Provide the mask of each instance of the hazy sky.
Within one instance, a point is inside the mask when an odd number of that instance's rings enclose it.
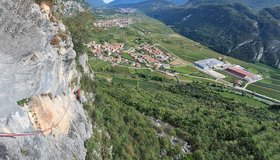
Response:
[[[114,0],[104,0],[105,3],[109,3],[110,2]]]

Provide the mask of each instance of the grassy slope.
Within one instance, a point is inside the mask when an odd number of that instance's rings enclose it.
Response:
[[[248,86],[247,89],[248,89],[261,94],[266,95],[272,98],[280,100],[280,90],[273,89],[265,87],[260,86],[262,85],[256,84],[252,84]]]

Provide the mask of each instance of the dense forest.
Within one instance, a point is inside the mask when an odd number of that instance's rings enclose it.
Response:
[[[169,86],[165,86],[160,89],[147,89],[119,84],[110,83],[105,80],[98,79],[93,82],[84,77],[83,89],[87,90],[91,89],[95,91],[95,100],[94,104],[89,104],[85,106],[90,111],[94,124],[98,125],[108,133],[109,137],[99,140],[94,138],[89,141],[87,145],[89,150],[88,159],[92,159],[90,152],[94,148],[94,144],[98,142],[104,145],[104,151],[112,146],[112,159],[153,159],[179,157],[182,159],[234,159],[238,160],[243,159],[279,159],[280,148],[279,147],[279,111],[277,108],[269,107],[252,106],[245,103],[236,102],[231,98],[225,98],[213,90],[213,86],[208,86],[204,84],[176,84]],[[190,145],[191,153],[187,154],[183,152],[179,144],[172,144],[170,140],[172,136],[186,141]],[[160,120],[168,124],[167,126],[161,127],[156,126],[150,116]],[[108,151],[103,153],[102,158],[109,158]],[[222,90],[222,88],[215,86],[216,90]],[[159,136],[162,132],[164,136]]]

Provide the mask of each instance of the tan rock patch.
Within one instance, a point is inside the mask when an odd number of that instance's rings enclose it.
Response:
[[[50,6],[43,2],[40,4],[40,8],[42,12],[46,13],[50,13]]]
[[[52,134],[67,133],[69,129],[72,115],[73,111],[72,110],[71,105],[73,106],[74,101],[73,97],[68,96],[58,97],[52,99],[48,96],[33,96],[29,105],[31,111],[30,114],[30,118],[33,124],[37,129],[42,131],[44,135],[46,135],[52,133]]]

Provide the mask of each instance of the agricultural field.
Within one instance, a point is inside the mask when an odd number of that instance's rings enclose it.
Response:
[[[160,72],[148,69],[134,69],[134,73],[141,76],[141,75],[145,76],[145,75],[148,77],[161,77],[168,80],[174,80],[177,78],[169,76]],[[143,77],[145,78],[147,77]]]
[[[263,80],[253,84],[251,84],[245,89],[248,89],[254,92],[268,96],[275,99],[280,100],[280,75],[278,73],[279,71],[275,69],[275,72],[270,72],[270,76],[264,77],[264,79]]]
[[[186,65],[188,66],[173,67],[169,70],[184,74],[192,74],[196,72],[198,72],[198,70],[192,66],[190,65]]]
[[[216,92],[218,93],[223,97],[225,97],[233,100],[237,102],[242,103],[246,102],[246,104],[253,106],[255,106],[257,108],[264,108],[268,106],[264,103],[254,99],[251,97],[241,95],[235,94],[237,93],[223,92]]]
[[[112,81],[114,83],[120,84],[124,84],[128,85],[137,86],[139,81],[134,79],[121,77],[122,78],[118,77],[114,77]]]
[[[215,84],[224,85],[224,83],[217,81],[216,80],[207,78],[194,76],[188,75],[177,75],[177,79],[178,78],[180,82],[185,82],[190,83],[194,82],[203,83],[211,83]]]
[[[270,77],[266,78],[260,82],[266,83],[269,84],[271,84],[280,85],[280,80],[279,79],[269,78]]]
[[[164,84],[165,83],[159,83],[155,81],[147,81],[139,79],[126,78],[120,77],[114,77],[112,81],[114,83],[119,84],[130,85],[135,87],[139,87],[145,89],[157,89],[161,88]]]
[[[258,82],[254,84],[256,85],[267,88],[275,90],[280,92],[280,85],[269,83]]]
[[[279,81],[280,79],[280,73],[276,72],[277,73],[271,73],[270,77]]]
[[[280,92],[279,88],[273,89],[271,87],[272,85],[263,86],[262,87],[263,83],[259,84],[258,83],[256,84],[251,84],[246,88],[254,92],[268,96],[275,99],[280,100]]]
[[[92,70],[97,71],[103,71],[107,69],[111,68],[111,63],[96,59],[90,59],[89,62],[89,66],[90,66]]]

